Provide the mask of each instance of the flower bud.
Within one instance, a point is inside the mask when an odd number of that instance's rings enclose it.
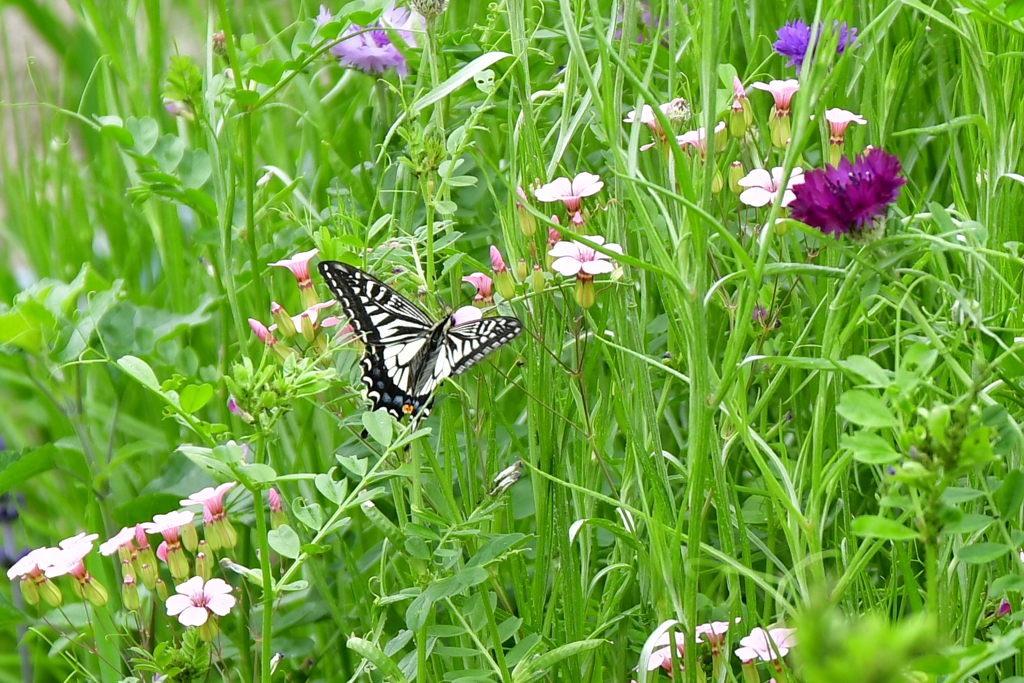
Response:
[[[182,582],[187,579],[190,573],[189,563],[181,543],[177,543],[167,548],[166,561],[172,577],[178,582]]]
[[[184,524],[180,529],[180,537],[183,545],[190,552],[195,552],[199,541],[196,529],[192,523]]]
[[[166,601],[168,594],[166,585],[163,580],[158,578],[155,584],[156,593],[161,601]]]
[[[712,184],[711,190],[713,194],[717,194],[721,192],[724,186],[724,180],[722,174],[715,168]]]
[[[284,308],[276,302],[272,302],[271,307],[271,313],[274,320],[277,325],[277,330],[286,338],[291,338],[295,336],[297,332],[293,321]]]
[[[769,125],[772,144],[779,149],[784,149],[788,146],[791,135],[791,120],[789,111],[779,112],[773,107],[769,121]]]
[[[41,596],[50,606],[55,608],[60,606],[63,602],[63,596],[58,586],[52,581],[44,577],[42,582],[38,584],[39,591]]]
[[[525,282],[525,281],[529,274],[527,263],[525,259],[521,258],[517,263],[517,268],[516,275],[518,282]]]
[[[738,196],[744,189],[738,182],[746,175],[742,163],[739,161],[735,161],[731,163],[728,176],[728,182],[730,191]]]
[[[87,573],[82,583],[82,594],[85,600],[97,607],[101,607],[107,604],[109,597],[107,592],[104,586]]]
[[[123,606],[130,611],[138,611],[141,605],[136,581],[131,574],[125,574],[121,594]]]
[[[543,293],[546,285],[543,271],[539,265],[534,265],[531,277],[531,283],[535,294],[539,295]]]
[[[575,298],[578,304],[584,309],[588,309],[592,307],[596,301],[596,293],[592,279],[581,279],[576,280],[575,294]]]
[[[214,33],[212,37],[212,53],[221,57],[227,57],[226,42],[226,37],[224,31],[222,30]]]
[[[283,504],[279,493],[273,487],[268,490],[269,505],[271,513],[271,525],[274,530],[287,523],[287,517],[283,510]]]
[[[40,600],[40,596],[39,589],[34,579],[27,575],[22,575],[20,582],[21,591],[25,601],[25,602],[31,605],[37,605]]]
[[[537,228],[537,222],[535,217],[525,206],[527,199],[525,192],[521,187],[517,187],[517,193],[519,198],[516,202],[516,211],[519,225],[521,230],[525,237],[531,238],[535,235]]]
[[[212,574],[213,560],[206,553],[200,552],[196,554],[195,561],[195,574],[202,577],[204,582],[209,580]]]
[[[442,14],[446,9],[448,4],[448,0],[410,0],[410,6],[427,20],[431,20]]]
[[[219,628],[217,623],[217,619],[210,617],[199,628],[199,635],[202,640],[206,642],[211,642],[215,639],[219,632]]]
[[[742,103],[738,100],[734,100],[733,104],[730,110],[729,133],[736,138],[743,138],[748,127],[747,116]]]
[[[316,337],[316,333],[311,316],[304,313],[300,316],[301,330],[303,337],[307,343],[313,343]]]
[[[144,586],[151,591],[154,590],[159,580],[154,557],[154,562],[148,563],[142,561],[139,565],[139,571],[140,577]],[[152,555],[152,551],[148,552]]]

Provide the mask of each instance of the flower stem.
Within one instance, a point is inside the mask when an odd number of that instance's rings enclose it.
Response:
[[[270,552],[266,514],[261,489],[257,488],[252,491],[257,530],[257,540],[263,585],[262,604],[262,622],[260,652],[260,683],[271,683],[272,636],[272,618],[276,592],[274,588],[270,560]],[[256,449],[256,462],[263,461],[264,439],[261,433],[257,440]]]

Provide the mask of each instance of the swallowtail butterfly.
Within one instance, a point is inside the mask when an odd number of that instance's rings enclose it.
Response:
[[[445,378],[461,374],[485,356],[515,338],[522,330],[522,323],[514,317],[490,317],[455,325],[451,314],[435,324],[419,307],[373,276],[355,267],[337,261],[321,261],[318,268],[331,291],[341,304],[356,334],[366,347],[361,361],[362,375],[373,410],[383,408],[398,419],[406,415],[426,416],[433,391]]]

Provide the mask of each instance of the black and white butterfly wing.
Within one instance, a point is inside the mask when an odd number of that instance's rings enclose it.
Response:
[[[359,269],[344,263],[335,261],[321,261],[318,268],[331,291],[341,304],[354,330],[365,345],[387,345],[412,340],[428,335],[435,323],[417,306],[378,279]]]
[[[373,410],[384,409],[398,420],[407,415],[420,415],[424,417],[429,413],[430,395],[413,395],[406,386],[397,384],[390,368],[392,364],[383,356],[388,347],[378,346],[367,346],[361,365],[363,370],[362,379],[367,388],[367,397],[371,400]]]
[[[522,324],[518,319],[511,317],[492,317],[464,323],[447,329],[433,359],[427,359],[416,384],[415,394],[430,394],[445,378],[459,375],[493,351],[514,339],[522,330]]]

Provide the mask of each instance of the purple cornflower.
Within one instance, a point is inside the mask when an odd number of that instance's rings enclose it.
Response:
[[[383,11],[378,21],[366,27],[351,25],[346,31],[343,39],[330,49],[331,54],[338,57],[340,66],[357,68],[367,74],[382,73],[392,66],[401,77],[407,76],[408,70],[405,57],[393,43],[387,33],[387,29],[394,30],[409,48],[416,48],[416,43],[411,31],[414,27],[414,16],[408,9],[392,7]]]
[[[851,163],[846,157],[840,160],[838,168],[831,166],[806,172],[803,183],[793,187],[795,198],[789,207],[791,217],[828,234],[836,235],[845,234],[858,239],[870,236],[876,218],[884,216],[888,207],[899,195],[899,188],[907,182],[899,176],[901,166],[897,157],[886,153],[880,149],[872,149]]]
[[[797,74],[799,74],[809,45],[811,32],[810,27],[802,21],[798,19],[786,23],[783,27],[777,30],[778,40],[773,44],[773,48],[776,53],[789,59],[786,66],[795,66]],[[846,21],[840,24],[837,20],[832,28],[840,34],[836,51],[838,55],[843,54],[846,48],[855,43],[857,29],[852,27],[848,31]],[[819,27],[819,43],[821,38],[821,31]]]

